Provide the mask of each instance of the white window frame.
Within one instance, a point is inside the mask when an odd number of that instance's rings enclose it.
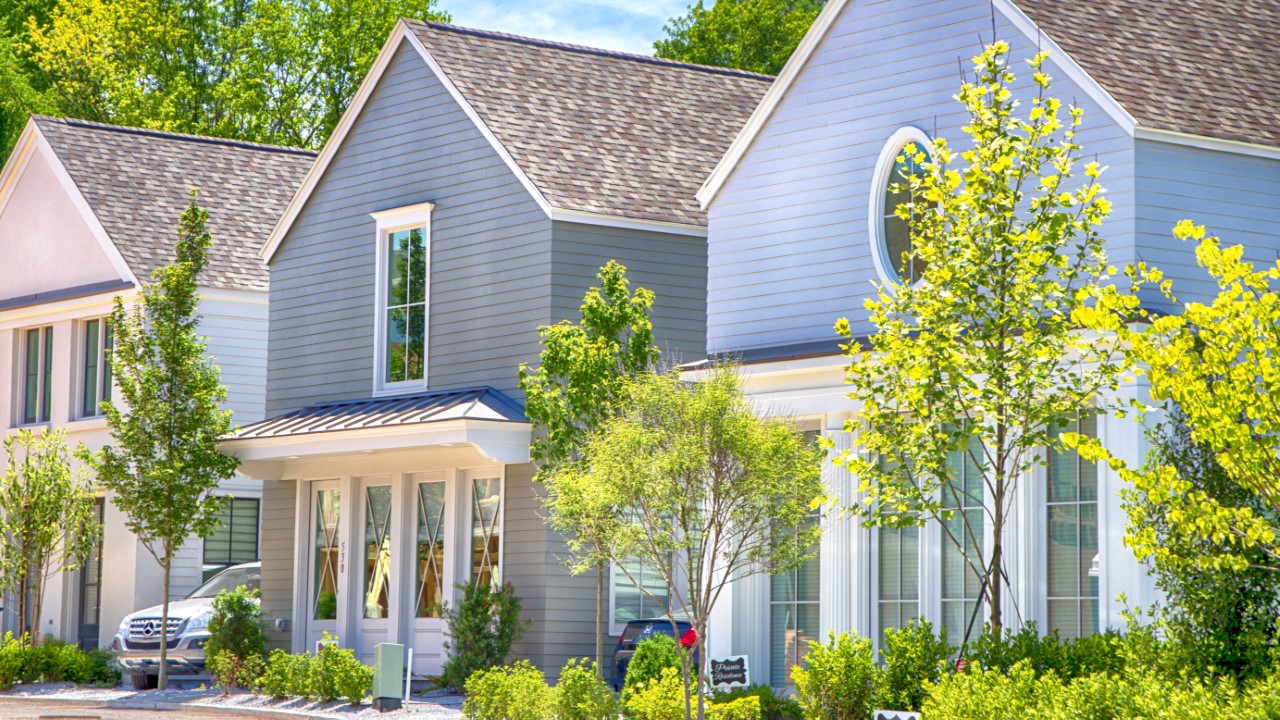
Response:
[[[922,146],[931,158],[936,157],[934,146],[926,131],[914,126],[904,126],[893,133],[883,147],[876,163],[870,192],[868,215],[868,235],[872,259],[877,273],[886,288],[896,288],[903,282],[894,270],[892,262],[887,253],[883,227],[885,214],[884,197],[888,185],[895,181],[891,176],[899,155],[906,144],[915,143]]]
[[[373,396],[381,396],[404,394],[425,391],[428,386],[430,320],[431,260],[431,219],[434,203],[426,202],[372,213],[376,225],[375,240],[376,249],[375,318],[375,337],[373,377]],[[388,236],[394,232],[419,228],[424,230],[426,257],[424,337],[424,366],[422,379],[398,382],[386,382],[386,340],[387,336],[386,315],[387,276],[389,257],[387,242]]]
[[[106,372],[105,334],[111,319],[109,315],[100,317],[88,318],[77,323],[77,356],[75,360],[76,375],[75,390],[75,416],[79,419],[103,418],[105,414],[98,409],[98,403],[104,401],[110,402],[114,393],[113,386],[104,398],[103,391],[105,386]],[[87,370],[86,357],[88,349],[87,330],[90,322],[99,322],[97,384],[97,397],[94,405],[95,411],[89,415],[84,412],[84,405],[86,388],[85,377]]]
[[[1105,466],[1102,462],[1095,463],[1096,496],[1092,503],[1078,501],[1066,501],[1051,503],[1048,489],[1050,453],[1049,448],[1041,448],[1042,465],[1036,469],[1036,487],[1040,490],[1032,500],[1033,504],[1033,515],[1032,532],[1035,536],[1035,549],[1031,557],[1031,575],[1036,588],[1036,603],[1034,609],[1042,632],[1052,632],[1048,608],[1050,599],[1049,586],[1049,562],[1048,558],[1050,529],[1048,521],[1050,505],[1074,505],[1078,508],[1084,504],[1093,504],[1095,508],[1095,521],[1098,526],[1098,544],[1097,557],[1101,558],[1105,549],[1101,514],[1105,511],[1103,489]],[[1100,576],[1097,597],[1054,596],[1052,600],[1096,601],[1098,605],[1097,632],[1103,632],[1108,628],[1103,619],[1105,612],[1104,593]],[[1093,414],[1095,423],[1094,438],[1102,437],[1105,416],[1096,407],[1086,406],[1078,411],[1074,422],[1078,423],[1080,415]],[[1078,425],[1066,431],[1079,432]]]

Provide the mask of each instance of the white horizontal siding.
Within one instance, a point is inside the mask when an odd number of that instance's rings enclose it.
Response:
[[[835,319],[848,315],[856,333],[869,331],[863,302],[874,294],[875,273],[867,217],[876,161],[889,135],[908,124],[949,140],[958,151],[965,148],[963,107],[951,97],[958,91],[962,71],[972,80],[971,59],[992,36],[992,6],[980,0],[887,0],[848,4],[709,208],[708,351],[727,351],[830,339]],[[1085,126],[1078,136],[1086,159],[1110,166],[1102,180],[1116,209],[1104,227],[1113,259],[1123,262],[1132,256],[1133,202],[1132,139],[1085,92],[1050,66],[1056,96],[1080,103],[1085,112]],[[1017,91],[1027,98],[1030,84],[1023,61],[1036,52],[1035,40],[1024,37],[998,13],[995,21],[1001,39],[1010,41],[1015,67],[1022,77]]]

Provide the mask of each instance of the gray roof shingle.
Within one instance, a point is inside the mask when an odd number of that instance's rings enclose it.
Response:
[[[1135,118],[1143,126],[1223,139],[1280,147],[1280,0],[1087,0],[1078,3],[1059,0],[1015,0],[1016,4]]]
[[[703,226],[707,220],[694,195],[762,98],[773,77],[681,63],[435,23],[410,20],[408,26],[516,162],[554,208]]]
[[[207,228],[215,241],[200,284],[211,287],[265,291],[268,286],[267,268],[257,254],[313,162],[316,154],[306,150],[37,116],[35,122],[136,276],[145,282],[153,270],[173,260],[177,225],[193,187],[199,190],[200,204],[210,212]]]

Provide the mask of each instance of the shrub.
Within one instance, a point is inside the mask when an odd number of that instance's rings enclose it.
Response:
[[[310,694],[309,685],[311,670],[312,656],[305,653],[295,655],[276,648],[270,653],[264,670],[256,683],[259,690],[279,699],[291,696],[305,697]]]
[[[1042,637],[1033,621],[1015,632],[1009,628],[995,629],[985,625],[980,635],[961,653],[969,663],[975,663],[987,670],[1009,671],[1015,664],[1023,663],[1038,675],[1051,671],[1059,674],[1065,665],[1065,655],[1060,639],[1056,632]]]
[[[683,683],[681,677],[682,670],[668,666],[660,668],[659,677],[633,681],[629,668],[627,679],[630,687],[624,691],[624,703],[628,717],[632,720],[684,720],[686,707]]]
[[[1039,708],[1053,706],[1063,687],[1055,674],[1049,673],[1039,678],[1029,662],[1016,663],[1006,674],[1000,670],[983,668],[977,663],[970,663],[965,671],[953,674],[944,674],[937,683],[926,685],[926,694],[921,711],[922,716],[931,720],[1024,720],[1029,717],[1035,717]]]
[[[112,686],[119,680],[119,674],[112,665],[112,654],[101,649],[82,650],[78,646],[50,638],[35,646],[31,645],[26,635],[17,638],[7,632],[0,642],[0,688],[7,688],[18,683],[29,683],[42,681]]]
[[[946,630],[944,626],[940,636],[935,636],[930,622],[913,620],[900,630],[891,628],[886,631],[882,656],[884,671],[877,703],[884,709],[918,711],[924,698],[926,682],[936,683],[946,668],[954,650],[946,641]]]
[[[599,677],[595,663],[578,659],[569,661],[561,671],[560,678],[555,689],[555,703],[558,720],[615,720],[619,711],[617,699],[607,684]]]
[[[554,716],[556,703],[555,693],[546,685],[544,675],[526,660],[522,660],[512,665],[477,671],[467,680],[465,688],[467,696],[463,708],[464,717],[474,720],[542,720]]]
[[[221,650],[206,653],[206,668],[215,681],[221,686],[226,693],[234,692],[239,687],[252,687],[264,671],[266,662],[261,654],[253,653],[242,656],[227,650]]]
[[[444,684],[456,690],[462,690],[473,672],[505,664],[512,647],[529,623],[520,621],[521,604],[510,583],[497,591],[486,585],[471,584],[458,586],[463,592],[463,597],[456,609],[446,606],[443,613],[447,623],[449,640],[445,642],[445,648],[450,654],[443,667],[441,679]]]
[[[710,697],[710,701],[716,705],[734,701],[740,698],[749,696],[757,698],[761,717],[765,720],[801,720],[803,713],[798,703],[791,699],[779,696],[771,686],[758,684],[746,687],[718,691]]]
[[[807,720],[863,720],[873,713],[881,672],[875,661],[871,642],[864,638],[855,638],[847,633],[837,636],[831,632],[828,644],[811,643],[803,664],[792,671],[798,701]]]
[[[650,682],[661,678],[665,668],[676,668],[678,676],[682,673],[681,666],[680,648],[673,637],[663,634],[655,634],[637,644],[636,649],[627,667],[623,690],[624,700],[638,684]]]
[[[1082,678],[1094,675],[1108,673],[1118,675],[1123,675],[1125,664],[1121,653],[1122,637],[1115,629],[1065,642],[1064,647],[1065,654],[1063,667],[1059,669],[1058,674],[1065,679]]]
[[[219,593],[213,603],[213,615],[209,623],[210,637],[205,647],[209,671],[226,692],[231,692],[239,687],[252,685],[262,671],[266,649],[266,634],[263,626],[257,591],[243,587]]]
[[[0,689],[6,689],[23,680],[26,658],[25,635],[22,639],[15,638],[10,631],[0,641]]]
[[[762,714],[760,699],[757,695],[748,695],[723,703],[718,703],[707,707],[705,715],[708,720],[761,720]]]
[[[373,670],[359,661],[351,649],[339,647],[335,642],[323,643],[310,663],[308,681],[309,696],[321,702],[331,702],[340,698],[347,700],[353,706],[359,705],[372,690]]]

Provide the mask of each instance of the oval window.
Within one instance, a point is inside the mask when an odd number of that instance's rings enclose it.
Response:
[[[929,142],[913,128],[897,132],[884,147],[877,174],[878,182],[873,191],[872,236],[876,246],[874,256],[883,279],[896,283],[903,282],[915,283],[923,275],[924,265],[912,252],[911,219],[900,217],[897,211],[900,206],[915,201],[909,186],[909,177],[925,173],[924,164],[932,162]],[[915,152],[909,155],[905,151],[912,146]]]

